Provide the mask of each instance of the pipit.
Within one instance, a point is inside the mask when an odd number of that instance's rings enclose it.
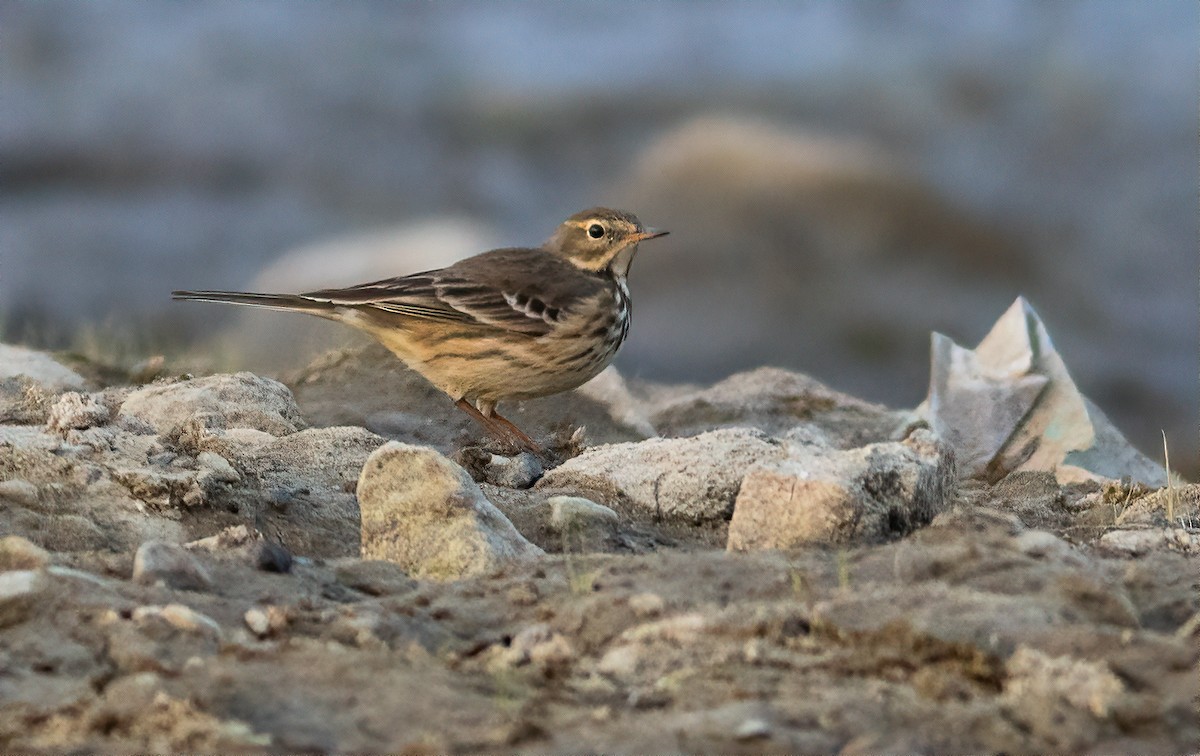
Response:
[[[296,294],[273,294],[221,291],[173,291],[174,299],[220,302],[302,312],[345,323],[368,332],[501,441],[538,452],[538,444],[495,410],[498,401],[543,397],[576,388],[601,372],[613,359],[628,334],[632,312],[627,277],[640,241],[663,236],[668,232],[644,227],[633,214],[605,208],[593,208],[568,217],[541,248],[505,248],[488,251],[443,268],[349,287]]]

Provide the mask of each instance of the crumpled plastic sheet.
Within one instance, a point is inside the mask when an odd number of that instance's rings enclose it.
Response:
[[[941,333],[932,333],[930,393],[916,411],[955,450],[960,475],[997,480],[1017,470],[1053,471],[1060,483],[1128,477],[1154,487],[1167,484],[1166,470],[1134,448],[1092,402],[1078,390],[1039,316],[1024,298],[1019,297],[974,350],[963,348]]]

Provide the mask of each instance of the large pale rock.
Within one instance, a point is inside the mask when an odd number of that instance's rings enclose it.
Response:
[[[783,369],[764,367],[735,374],[709,387],[660,400],[651,412],[652,423],[664,436],[684,436],[725,427],[753,427],[772,435],[782,435],[798,426],[817,427],[837,447],[850,448],[869,443],[894,439],[911,419],[910,413],[890,410],[881,405],[870,403],[831,389],[811,377]]]
[[[845,451],[814,445],[795,445],[789,457],[756,465],[744,476],[730,525],[727,548],[731,550],[782,549],[812,543],[845,543],[905,533],[925,524],[948,507],[955,486],[953,454],[926,430],[918,430],[903,442],[878,444]]]
[[[539,555],[543,552],[517,532],[510,521],[486,499],[478,486],[462,468],[430,448],[390,442],[369,456],[356,488],[362,519],[362,558],[393,561],[418,578],[453,579],[488,572],[507,562]]]
[[[283,436],[300,430],[305,424],[289,389],[279,382],[247,373],[238,373],[233,375],[217,375],[172,383],[154,385],[132,392],[121,406],[120,415],[136,417],[148,423],[160,434],[168,434],[176,431],[192,420],[199,419],[208,427],[254,429],[276,436]]]
[[[755,463],[781,460],[787,456],[786,446],[756,430],[740,428],[718,430],[688,438],[672,439],[651,439],[643,442],[594,447],[547,473],[537,484],[538,489],[568,489],[645,516],[691,523],[713,522],[729,518],[745,471]]]

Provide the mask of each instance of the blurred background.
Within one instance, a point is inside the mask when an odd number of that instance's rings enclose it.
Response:
[[[798,369],[867,399],[911,407],[925,396],[931,329],[972,347],[1019,293],[1027,296],[1043,318],[1077,382],[1146,453],[1161,459],[1161,428],[1171,441],[1172,462],[1194,478],[1198,465],[1197,5],[1191,1],[945,0],[803,2],[4,2],[0,10],[0,338],[41,347],[84,349],[116,362],[155,352],[203,354],[220,366],[274,371],[300,366],[319,349],[354,341],[347,329],[298,317],[169,301],[171,288],[308,288],[351,283],[438,266],[489,247],[541,243],[567,214],[598,203],[626,208],[673,235],[644,247],[631,277],[637,323],[617,365],[630,377],[703,383],[761,363]]]

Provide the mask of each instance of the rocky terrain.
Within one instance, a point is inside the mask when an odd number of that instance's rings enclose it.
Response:
[[[334,352],[278,381],[251,374],[177,375],[152,361],[128,372],[0,345],[0,750],[116,752],[519,751],[880,753],[885,752],[1182,752],[1200,749],[1200,485],[1121,479],[1085,474],[1095,459],[1076,457],[1071,473],[1016,465],[971,467],[972,454],[924,408],[897,411],[856,399],[793,372],[762,367],[705,387],[628,382],[612,370],[574,393],[513,405],[507,415],[546,445],[541,456],[498,448],[446,400],[377,347]]]
[[[180,288],[305,291],[427,270],[496,246],[539,245],[568,214],[597,204],[624,208],[672,234],[639,255],[631,282],[638,324],[620,359],[622,372],[663,381],[711,381],[765,364],[801,370],[853,395],[899,407],[919,402],[928,376],[925,346],[931,329],[974,340],[1018,293],[1037,303],[1088,394],[1142,450],[1158,449],[1165,429],[1180,470],[1200,478],[1194,328],[1197,309],[1195,175],[1197,78],[1196,11],[1190,0],[1152,2],[896,0],[886,3],[521,2],[521,12],[492,3],[150,3],[42,0],[0,4],[0,262],[0,339],[52,349],[87,349],[103,360],[190,347],[216,358],[213,370],[275,374],[318,355],[305,335],[326,323],[172,303],[166,292]],[[326,329],[321,353],[346,337]]]

